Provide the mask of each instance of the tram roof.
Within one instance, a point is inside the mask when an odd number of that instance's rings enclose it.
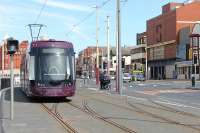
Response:
[[[64,41],[50,40],[40,40],[38,41],[34,41],[31,43],[31,47],[33,48],[40,47],[44,48],[45,47],[51,47],[66,48],[73,48],[73,44],[70,42]]]

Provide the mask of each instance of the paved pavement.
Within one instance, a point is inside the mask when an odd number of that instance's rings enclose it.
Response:
[[[96,85],[95,80],[91,80],[84,84],[83,80],[79,79],[77,81],[77,92],[75,97],[71,98],[71,102],[59,102],[59,104],[54,100],[52,101],[30,100],[17,88],[15,92],[15,114],[13,122],[9,118],[9,91],[5,96],[5,100],[0,110],[0,133],[64,133],[66,130],[61,122],[51,116],[51,114],[45,110],[41,103],[45,103],[49,107],[51,111],[54,111],[58,118],[70,123],[70,125],[81,133],[102,133],[100,132],[109,133],[120,133],[126,129],[119,129],[114,126],[110,126],[109,121],[122,125],[139,133],[196,133],[200,132],[200,115],[200,104],[198,104],[200,97],[200,90],[187,89],[191,82],[175,81],[152,81],[144,82],[124,83],[123,93],[120,97],[115,91],[115,81],[112,81],[112,87],[111,91],[100,91]],[[87,111],[87,105],[98,112],[89,114],[90,110]],[[104,122],[100,119],[104,119],[108,122]],[[103,116],[97,116],[98,113]],[[86,100],[87,104],[85,105]]]
[[[42,107],[38,101],[38,103],[33,101],[31,101],[24,96],[19,89],[18,87],[17,89],[15,89],[16,94],[15,92],[14,120],[12,122],[10,119],[10,98],[9,93],[10,92],[6,93],[5,100],[3,105],[3,109],[1,112],[1,114],[3,110],[3,117],[1,117],[1,133],[60,133],[65,132],[61,125],[60,125],[51,117],[49,115]]]

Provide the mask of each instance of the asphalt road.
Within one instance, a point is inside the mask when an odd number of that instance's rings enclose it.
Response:
[[[123,84],[122,95],[128,96],[129,97],[144,98],[144,99],[148,98],[163,101],[169,104],[171,104],[179,106],[189,106],[193,107],[198,108],[200,109],[200,102],[199,104],[200,98],[200,83],[198,80],[196,83],[196,88],[192,88],[191,85],[191,81],[186,81],[166,80],[160,80],[162,81],[156,80],[158,81],[150,80],[152,81],[138,82],[124,82]],[[95,79],[90,79],[85,85],[85,87],[90,88],[96,89],[99,88],[96,84]],[[116,81],[112,79],[112,94],[116,89],[115,85]],[[84,86],[84,84],[83,79],[77,79],[80,83],[79,87]]]
[[[66,133],[64,132],[89,133],[121,133],[125,132],[132,133],[200,133],[200,107],[198,104],[200,91],[191,89],[188,88],[191,83],[184,81],[156,81],[140,82],[124,83],[123,92],[122,96],[115,92],[115,81],[112,81],[112,86],[111,90],[99,90],[99,87],[95,85],[95,80],[89,80],[84,83],[83,79],[77,79],[77,90],[75,96],[67,99],[46,99],[32,100],[28,98],[21,92],[19,87],[15,91],[15,118],[13,122],[8,119],[9,113],[9,92],[5,97],[5,102],[3,108],[5,119],[1,119],[0,124],[4,129],[3,133],[33,133],[37,132],[42,133],[51,132]]]
[[[139,113],[131,117],[125,117],[134,121],[134,125],[138,125],[134,128],[136,128],[138,132],[148,132],[161,133],[168,132],[172,133],[172,132],[176,133],[181,132],[181,133],[186,132],[196,132],[194,130],[198,131],[200,126],[199,123],[200,119],[199,115],[200,111],[200,103],[199,105],[200,97],[200,91],[198,88],[192,89],[190,81],[172,81],[157,81],[135,82],[127,82],[123,84],[123,89],[121,97],[123,97],[131,104],[129,105],[139,112]],[[95,80],[93,79],[84,84],[83,80],[79,78],[78,83],[79,89],[84,89],[95,90],[98,92],[109,94],[116,94],[115,89],[115,81],[112,81],[112,87],[111,91],[105,90],[99,90],[99,87],[95,84]],[[172,122],[173,123],[184,125],[181,129],[168,124]],[[140,112],[141,113],[151,117],[152,118],[156,118],[156,120],[150,120],[143,116],[144,115],[140,116]],[[118,118],[121,116],[122,120],[127,113],[123,113],[114,117]],[[194,126],[190,131],[186,128],[188,124]],[[154,123],[159,119],[160,121],[155,126]],[[116,113],[113,107],[112,114]],[[200,86],[199,81],[196,86],[196,87]],[[141,124],[144,128],[145,127],[143,131],[141,128]],[[196,119],[192,121],[191,116]],[[98,110],[101,110],[102,105]],[[166,124],[159,124],[163,122]],[[134,120],[137,120],[136,124]],[[141,123],[137,123],[139,120]],[[197,129],[192,129],[195,127]]]

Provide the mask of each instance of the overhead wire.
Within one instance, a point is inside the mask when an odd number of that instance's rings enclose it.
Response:
[[[38,15],[37,16],[36,21],[35,19],[35,23],[36,25],[43,11],[47,4],[47,1],[49,0],[45,0],[42,6]]]
[[[72,33],[75,28],[83,23],[88,19],[94,14],[95,14],[96,10],[97,9],[94,10],[87,15],[81,20],[77,23],[73,25],[73,26],[70,31],[66,33],[66,37],[67,36]],[[111,1],[112,0],[108,0],[104,1],[100,6],[97,6],[98,9],[100,9],[104,7],[107,3]]]
[[[127,4],[128,0],[124,0],[120,2],[124,3],[123,4],[123,7]]]

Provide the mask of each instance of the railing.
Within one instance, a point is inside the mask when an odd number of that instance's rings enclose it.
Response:
[[[4,94],[6,94],[4,93],[11,89],[10,87],[7,88],[3,88],[5,89],[0,90],[0,116],[2,120],[3,118],[3,104],[5,96]],[[11,118],[11,117],[10,116],[10,118]]]

